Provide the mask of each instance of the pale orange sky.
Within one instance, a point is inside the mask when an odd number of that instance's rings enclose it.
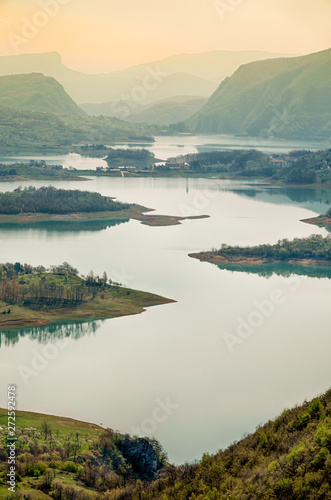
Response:
[[[221,49],[226,50],[263,50],[280,53],[303,54],[331,48],[331,31],[329,26],[331,17],[331,0],[49,0],[0,0],[0,55],[19,53],[57,51],[62,54],[64,63],[71,68],[91,72],[104,72],[185,52],[190,53]],[[42,6],[54,5],[57,11],[53,16],[42,14]],[[26,20],[38,22],[40,26],[27,33],[24,29]],[[229,6],[223,17],[216,8],[216,3]]]

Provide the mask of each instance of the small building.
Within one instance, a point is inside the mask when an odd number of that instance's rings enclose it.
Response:
[[[282,168],[287,167],[287,163],[286,160],[277,159],[273,158],[271,158],[270,161],[270,165],[275,167]]]

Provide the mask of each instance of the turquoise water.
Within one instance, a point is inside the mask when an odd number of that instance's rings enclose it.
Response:
[[[1,333],[0,376],[3,383],[0,399],[0,406],[6,404],[5,385],[17,383],[19,408],[91,421],[120,431],[154,435],[168,451],[170,460],[177,463],[199,459],[203,452],[214,452],[253,430],[259,424],[279,414],[286,408],[318,394],[330,387],[330,369],[329,354],[331,347],[329,302],[331,282],[328,278],[276,275],[264,277],[254,273],[228,271],[188,257],[189,253],[216,248],[223,243],[244,245],[274,242],[282,238],[304,237],[314,233],[326,235],[326,230],[305,224],[299,220],[327,211],[331,192],[300,189],[272,189],[252,183],[200,179],[96,178],[86,182],[53,182],[58,187],[95,190],[123,201],[138,203],[156,209],[156,213],[175,215],[210,215],[209,219],[189,220],[172,227],[150,227],[131,221],[108,227],[85,226],[78,228],[47,225],[20,228],[0,227],[0,262],[17,261],[48,266],[67,261],[86,274],[92,269],[100,275],[105,270],[110,277],[131,287],[157,293],[176,300],[175,304],[153,307],[141,315],[80,324],[58,325]],[[0,183],[0,191],[14,189],[19,183]],[[242,340],[234,345],[229,345],[229,337]],[[23,182],[19,184],[41,186],[42,182]]]

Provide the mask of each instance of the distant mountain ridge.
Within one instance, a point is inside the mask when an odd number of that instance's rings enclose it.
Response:
[[[41,113],[63,114],[74,116],[84,116],[85,112],[80,108],[76,104],[65,91],[63,87],[53,77],[46,77],[39,73],[32,73],[30,74],[4,76],[0,77],[0,105],[4,105],[22,111],[31,111]]]
[[[233,76],[224,80],[206,104],[189,122],[190,127],[197,133],[215,133],[234,134],[254,136],[270,136],[301,139],[311,138],[318,139],[330,138],[331,134],[331,49],[325,51],[295,58],[282,58],[250,63],[240,67]]]
[[[183,95],[190,96],[209,97],[225,77],[229,76],[242,64],[259,59],[264,59],[280,56],[272,53],[254,51],[240,52],[215,51],[198,54],[182,54],[145,64],[138,65],[127,69],[104,74],[87,74],[67,68],[62,62],[60,54],[53,52],[41,54],[26,54],[0,57],[0,76],[36,72],[52,77],[62,84],[69,95],[76,103],[102,103],[122,99],[125,94],[134,99],[134,92],[137,87],[144,87],[144,78],[152,72],[163,75],[153,80],[153,89],[149,88],[141,104],[147,104],[171,97]]]

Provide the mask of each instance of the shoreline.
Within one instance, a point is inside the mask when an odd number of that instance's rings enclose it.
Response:
[[[1,302],[0,305],[1,310],[0,314],[0,331],[14,331],[21,328],[38,327],[60,322],[70,321],[91,320],[103,320],[144,313],[148,307],[170,304],[176,302],[175,300],[166,298],[152,293],[119,287],[115,289],[115,286],[110,296],[105,299],[97,298],[82,303],[75,307],[61,307],[57,309],[51,306],[38,309],[30,308],[18,305],[11,305]],[[3,311],[10,310],[10,315],[1,313]]]
[[[284,260],[269,259],[254,257],[238,257],[231,259],[215,253],[211,252],[202,252],[200,253],[195,253],[189,254],[189,257],[194,258],[203,262],[208,262],[214,264],[249,265],[280,264],[294,264],[304,266],[331,266],[331,260],[301,259],[303,258]]]
[[[321,216],[311,218],[307,219],[303,219],[299,222],[304,222],[304,223],[313,225],[317,225],[318,227],[325,228],[331,227],[331,217],[321,215]]]
[[[6,214],[0,214],[0,224],[15,224],[20,225],[43,222],[73,222],[102,221],[106,222],[117,221],[127,221],[131,219],[139,221],[141,224],[153,227],[161,227],[179,225],[185,220],[195,220],[209,218],[209,215],[191,216],[187,217],[151,214],[154,209],[150,209],[139,205],[131,205],[130,209],[116,211],[100,212],[89,212],[91,213],[81,212],[64,214],[28,213],[8,215]]]

